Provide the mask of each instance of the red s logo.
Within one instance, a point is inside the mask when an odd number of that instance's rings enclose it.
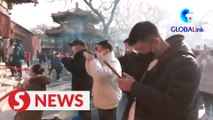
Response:
[[[11,108],[12,109],[15,111],[20,112],[24,111],[29,107],[30,103],[30,98],[29,94],[25,91],[21,90],[15,90],[10,94],[9,99],[9,101],[8,101]]]

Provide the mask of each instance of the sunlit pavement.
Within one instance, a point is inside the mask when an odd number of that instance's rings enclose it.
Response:
[[[71,75],[69,72],[68,73],[64,67],[61,77],[62,79],[62,81],[58,82],[56,80],[56,74],[55,70],[53,70],[51,76],[52,74],[52,82],[51,84],[46,87],[48,87],[47,89],[51,91],[70,91],[71,89]],[[72,118],[78,115],[78,112],[76,111],[44,111],[43,119],[50,119],[54,117],[55,116],[57,116],[63,120],[72,120]],[[13,120],[15,114],[16,113],[9,108],[7,108],[9,109],[3,112],[0,112],[0,119],[3,120]],[[119,106],[117,109],[117,116],[118,120],[120,120],[124,109],[126,104],[126,99],[124,95],[123,98],[119,105]],[[98,118],[97,109],[93,107],[93,102],[91,99],[91,106],[92,116],[93,120],[98,120]],[[204,110],[200,110],[199,113],[199,117],[201,117],[205,111]],[[42,64],[46,69],[48,68],[48,64]],[[24,73],[25,80],[26,79],[27,79],[26,75],[28,74],[26,73]],[[35,65],[35,62],[34,63]]]
[[[64,68],[62,72],[61,77],[62,81],[61,82],[57,82],[56,79],[56,74],[55,70],[53,70],[51,76],[52,74],[52,83],[49,85],[47,90],[55,91],[70,91],[71,89],[71,74]],[[57,116],[61,119],[66,120],[72,120],[73,117],[78,116],[78,112],[76,111],[45,111],[43,117],[45,119],[49,119],[55,117],[53,116]],[[118,120],[122,119],[121,118],[121,116],[125,107],[126,101],[126,99],[123,99],[120,104],[117,110],[117,116]],[[91,104],[92,118],[94,120],[98,120],[98,113],[97,109],[93,107],[93,100],[91,100]],[[47,63],[46,65],[45,63],[44,66],[48,67]]]

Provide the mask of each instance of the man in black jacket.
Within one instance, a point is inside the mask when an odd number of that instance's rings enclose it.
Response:
[[[120,61],[122,68],[122,72],[124,72],[132,76],[138,81],[140,81],[141,77],[145,72],[148,67],[150,62],[152,61],[154,56],[153,55],[152,53],[144,54],[137,53],[133,48],[133,47],[129,45],[128,41],[130,40],[128,38],[124,40],[125,48],[125,53],[123,57],[122,54],[119,48],[118,49],[118,60]],[[126,107],[122,116],[122,120],[127,120],[128,118],[128,114],[132,104],[134,101],[134,96],[128,92],[125,92],[127,96],[127,102]]]
[[[133,76],[134,74],[135,64],[134,66],[135,60],[137,53],[133,48],[133,47],[128,44],[128,37],[125,41],[124,39],[125,49],[125,53],[123,57],[121,50],[122,49],[117,48],[118,52],[117,50],[118,54],[117,52],[119,62],[121,63],[122,71],[126,73],[128,73],[128,74]]]
[[[165,41],[161,38],[157,28],[154,24],[148,21],[144,22],[139,22],[133,27],[129,36],[130,42],[138,51],[144,54],[151,52],[155,54],[155,60],[151,62],[145,74],[140,81],[136,81],[132,76],[125,74],[125,76],[118,79],[118,83],[121,89],[125,91],[130,91],[133,96],[135,96],[135,104],[133,104],[129,113],[129,117],[133,120],[198,120],[197,105],[197,94],[200,78],[200,71],[199,66],[192,52],[184,42],[184,36],[180,35],[176,35],[172,36]]]
[[[86,59],[84,53],[88,51],[86,49],[86,45],[83,41],[79,40],[76,40],[72,42],[74,43],[68,44],[73,47],[74,47],[76,52],[73,58],[64,57],[61,61],[64,65],[64,66],[68,71],[72,73],[72,90],[86,91],[90,91],[91,93],[92,85],[92,78],[87,74],[85,66]],[[79,114],[81,118],[81,120],[91,120],[91,112],[89,111],[79,111]]]

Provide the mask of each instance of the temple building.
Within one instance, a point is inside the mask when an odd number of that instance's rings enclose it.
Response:
[[[99,23],[100,21],[98,17],[91,13],[91,11],[87,11],[83,10],[78,7],[78,3],[76,3],[76,8],[75,8],[72,10],[68,10],[63,12],[53,13],[52,16],[53,21],[59,24],[60,24],[60,26],[46,31],[46,35],[49,37],[53,38],[55,41],[55,47],[61,49],[59,48],[63,48],[63,52],[64,50],[65,52],[69,50],[68,43],[72,42],[73,40],[78,39],[83,40],[90,44],[93,42],[98,41],[104,37],[102,36],[104,36],[102,31],[95,28],[94,25]]]
[[[32,56],[32,58],[35,58],[37,52],[41,51],[41,42],[40,38],[39,38],[31,32],[25,28],[14,21],[13,22],[10,18],[10,10],[12,10],[13,6],[14,5],[18,5],[26,3],[31,3],[36,5],[38,3],[37,0],[0,0],[0,42],[3,46],[3,51],[7,51],[6,50],[9,46],[9,41],[12,39],[21,40],[23,45],[24,49],[31,52]],[[4,52],[2,53],[0,57],[6,53]]]
[[[11,10],[13,6],[13,5],[25,3],[32,3],[36,4],[38,3],[37,0],[0,0],[0,38],[10,38],[8,39],[12,38],[12,30],[13,32],[11,25],[11,20],[9,15],[10,15],[9,9],[10,10]]]

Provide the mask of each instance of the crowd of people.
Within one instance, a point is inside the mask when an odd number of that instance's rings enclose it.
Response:
[[[61,53],[53,51],[46,55],[41,52],[38,56],[40,65],[42,62],[50,61],[49,74],[50,75],[53,69],[55,69],[57,76],[57,81],[61,81],[60,75],[62,71],[63,67],[72,74],[72,90],[86,91],[90,91],[95,106],[98,110],[99,120],[117,120],[117,108],[125,93],[127,97],[127,103],[122,116],[122,120],[198,120],[199,102],[201,97],[205,107],[205,113],[200,120],[213,120],[213,84],[212,80],[213,66],[213,52],[207,50],[202,52],[194,51],[186,44],[184,36],[179,34],[171,36],[164,40],[162,38],[156,26],[152,23],[148,21],[144,21],[136,24],[132,29],[128,38],[124,40],[125,48],[125,53],[118,47],[114,50],[115,46],[108,40],[101,41],[94,46],[95,50],[88,50],[84,41],[80,40],[75,40],[69,44],[73,49],[75,54],[71,55],[67,54],[63,56]],[[29,81],[27,89],[31,90],[42,87],[40,90],[46,90],[45,85],[50,83],[51,78],[43,72],[44,71],[39,64],[32,66],[32,77]],[[81,120],[92,120],[92,114],[90,110],[88,111],[79,111],[79,116]],[[37,118],[29,118],[32,120],[40,120],[42,116],[42,111],[31,111],[30,113],[41,117]],[[108,66],[105,62],[111,65],[113,69]],[[17,44],[16,50],[21,45]],[[17,61],[16,67],[20,67],[18,63]],[[28,114],[26,111],[22,115]],[[13,54],[13,58],[17,58]],[[28,120],[27,118],[20,120]]]
[[[21,78],[22,76],[22,65],[25,61],[28,67],[30,67],[31,55],[32,54],[28,51],[24,50],[24,49],[21,43],[21,40],[13,39],[10,40],[8,45],[6,44],[1,44],[3,43],[3,39],[1,42],[0,53],[1,62],[4,62],[7,67],[10,68],[11,74],[10,76],[13,77],[17,75],[18,76]],[[7,39],[6,41],[8,41]]]

